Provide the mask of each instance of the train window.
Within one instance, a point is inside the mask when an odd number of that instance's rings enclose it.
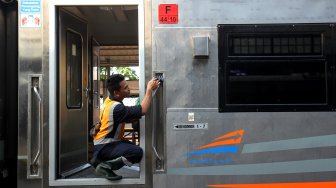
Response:
[[[316,24],[308,24],[304,25],[219,25],[218,29],[219,49],[219,112],[242,111],[325,111],[334,110],[335,106],[333,96],[334,81],[335,73],[334,69],[335,63],[335,53],[331,38],[333,38],[333,28],[328,25]]]
[[[67,31],[66,36],[66,90],[67,100],[66,98],[68,108],[81,108],[82,102],[82,39],[80,35],[71,31]]]

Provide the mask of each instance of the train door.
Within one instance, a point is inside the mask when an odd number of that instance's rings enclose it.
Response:
[[[17,27],[18,23],[18,3],[13,0],[2,0],[0,3],[0,89],[0,162],[0,183],[1,187],[17,187],[17,183],[16,181],[19,173],[17,169],[18,164],[17,160],[18,148],[18,121],[16,121],[18,118],[18,77],[18,31]]]
[[[100,91],[100,57],[100,45],[98,41],[92,36],[91,36],[88,42],[89,42],[89,48],[88,75],[89,87],[90,94],[88,104],[88,129],[89,129],[94,125],[98,124],[100,121],[100,102],[101,98]],[[87,136],[88,140],[88,159],[89,161],[92,157],[93,153],[93,138],[89,135]]]
[[[91,40],[91,52],[92,56],[91,59],[91,63],[89,63],[90,70],[89,71],[89,77],[90,77],[89,81],[90,89],[92,92],[90,106],[91,111],[89,114],[90,116],[90,113],[92,117],[92,121],[89,121],[91,125],[94,124],[98,123],[100,121],[99,117],[100,103],[100,83],[99,85],[100,79],[100,75],[99,77],[100,71],[99,72],[100,64],[100,46],[98,42],[92,37]]]
[[[59,121],[57,129],[58,133],[58,176],[65,177],[81,169],[87,162],[87,141],[88,107],[88,98],[89,94],[87,69],[88,65],[87,53],[88,49],[87,34],[87,24],[83,21],[60,9],[59,12],[59,33],[58,37],[59,51],[58,72],[59,106],[58,104]]]

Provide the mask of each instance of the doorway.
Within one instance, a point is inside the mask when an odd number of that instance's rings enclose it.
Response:
[[[74,185],[102,185],[116,183],[107,181],[101,176],[95,173],[93,168],[88,163],[92,155],[92,140],[88,133],[89,128],[99,120],[98,114],[100,104],[108,95],[105,82],[109,75],[119,73],[126,69],[131,71],[133,76],[129,82],[132,82],[132,95],[126,103],[130,105],[136,104],[136,100],[143,95],[143,89],[140,84],[144,77],[142,73],[144,68],[143,40],[143,25],[138,23],[144,18],[139,18],[139,4],[115,5],[111,4],[87,6],[77,5],[65,5],[55,3],[53,11],[58,15],[54,27],[59,32],[55,37],[58,47],[55,56],[59,61],[54,65],[58,71],[55,75],[56,80],[54,89],[58,90],[55,101],[50,101],[50,107],[54,102],[59,109],[55,109],[57,116],[49,121],[54,124],[54,135],[56,147],[52,146],[54,141],[50,140],[51,153],[50,160],[55,157],[56,164],[50,164],[51,170],[56,172],[50,174],[51,185],[62,185],[64,180],[74,180]],[[144,158],[141,163],[130,167],[124,167],[116,172],[124,177],[116,184],[144,184],[144,169]],[[144,142],[141,136],[141,129],[131,124],[126,128],[125,138],[144,148]],[[92,178],[102,181],[93,183]],[[51,81],[53,74],[50,70]]]

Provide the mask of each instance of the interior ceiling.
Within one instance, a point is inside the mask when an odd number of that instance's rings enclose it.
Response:
[[[121,5],[119,6],[76,6],[62,7],[65,9],[81,18],[82,18],[88,22],[89,33],[93,36],[100,46],[100,62],[101,66],[136,66],[139,64],[138,51],[138,8],[134,5]]]
[[[89,31],[93,36],[99,43],[101,45],[107,46],[110,45],[138,45],[138,7],[135,5],[122,5],[120,6],[84,6],[68,7],[64,7],[64,8],[82,18],[88,21]]]
[[[137,66],[139,63],[138,45],[128,45],[126,46],[101,46],[100,49],[100,65],[103,66]]]

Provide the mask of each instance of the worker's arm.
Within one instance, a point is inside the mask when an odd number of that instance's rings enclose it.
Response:
[[[146,92],[144,97],[142,101],[141,100],[142,115],[146,114],[150,106],[152,99],[152,94],[154,90],[158,87],[159,87],[160,83],[160,81],[156,79],[153,79],[148,82]]]

